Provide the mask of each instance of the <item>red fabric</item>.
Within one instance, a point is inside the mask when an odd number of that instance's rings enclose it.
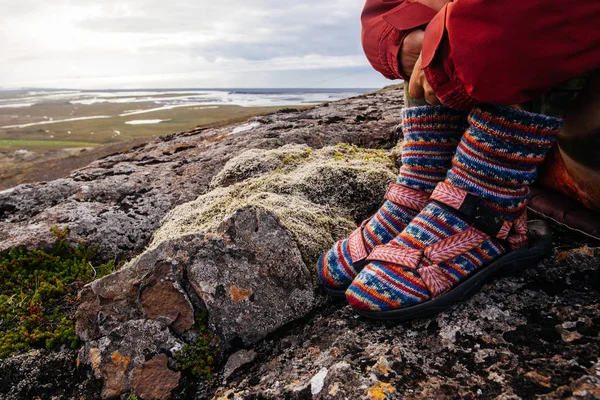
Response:
[[[497,104],[514,104],[533,99],[562,82],[600,67],[600,0],[581,0],[575,3],[561,0],[458,0],[451,2],[438,13],[420,4],[389,0],[367,0],[362,16],[363,26],[362,40],[365,53],[374,68],[390,79],[403,77],[398,67],[397,56],[403,37],[411,30],[430,21],[425,34],[422,65],[429,83],[443,103],[454,108],[466,109],[478,102]]]
[[[409,3],[404,0],[367,0],[361,16],[362,26],[362,34],[361,38],[364,51],[372,66],[389,79],[408,79],[399,67],[397,56],[405,36],[417,27],[427,24],[436,13],[429,8],[417,3]]]

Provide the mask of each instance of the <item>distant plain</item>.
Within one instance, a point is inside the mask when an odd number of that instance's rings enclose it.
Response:
[[[182,105],[175,108],[160,110],[155,101],[167,95],[159,95],[146,102],[126,102],[112,103],[72,104],[67,101],[57,101],[32,105],[25,107],[0,107],[0,190],[22,183],[52,179],[66,175],[70,170],[81,167],[99,157],[149,140],[157,136],[200,126],[217,124],[222,125],[246,120],[248,117],[273,112],[286,107],[282,106],[262,107],[245,107],[234,105]],[[91,117],[95,116],[109,117],[56,122],[60,120]],[[128,121],[143,121],[137,124],[127,124]],[[129,112],[136,112],[137,114],[121,116]],[[178,93],[169,93],[170,98]],[[144,113],[147,109],[153,111]]]
[[[288,107],[304,108],[327,101],[333,101],[365,93],[371,89],[160,89],[138,90],[63,90],[25,89],[21,90],[0,90],[0,190],[19,184],[54,179],[66,176],[71,171],[84,166],[98,158],[148,141],[157,136],[174,132],[189,130],[199,126],[223,126],[245,121],[252,116],[266,114]]]

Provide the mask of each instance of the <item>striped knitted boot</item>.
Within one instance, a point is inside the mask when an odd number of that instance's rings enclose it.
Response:
[[[444,106],[404,108],[402,115],[402,122],[404,137],[401,158],[402,163],[396,184],[391,184],[386,194],[384,204],[371,218],[367,220],[347,239],[339,241],[327,252],[322,255],[318,263],[319,276],[325,288],[330,294],[343,296],[346,289],[365,263],[365,259],[375,246],[387,243],[396,236],[429,201],[429,195],[437,183],[444,179],[459,141],[467,126],[466,113],[458,112]]]
[[[406,319],[433,313],[467,297],[479,288],[487,277],[508,266],[523,268],[526,261],[534,262],[550,250],[551,240],[545,225],[530,225],[529,229],[537,232],[528,244],[528,226],[525,213],[530,184],[535,180],[538,166],[551,146],[562,124],[561,120],[506,107],[480,106],[469,114],[469,128],[462,138],[445,181],[438,184],[431,196],[432,202],[388,245],[375,247],[367,259],[369,263],[355,279],[346,292],[346,297],[355,310],[364,315],[376,318]]]

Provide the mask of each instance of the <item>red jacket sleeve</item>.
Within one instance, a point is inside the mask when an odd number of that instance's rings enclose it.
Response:
[[[415,28],[426,24],[435,16],[435,11],[418,3],[409,3],[405,0],[367,0],[361,16],[362,28],[361,40],[366,57],[374,68],[389,79],[407,79],[398,64],[398,52],[406,35]]]
[[[564,81],[600,68],[600,0],[581,0],[574,2],[558,0],[457,0],[450,3],[435,16],[426,29],[422,57],[422,66],[428,81],[442,102],[453,108],[466,109],[478,102],[497,104],[515,104],[533,99]]]

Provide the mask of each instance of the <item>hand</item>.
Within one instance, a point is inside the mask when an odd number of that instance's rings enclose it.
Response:
[[[411,76],[416,62],[420,55],[422,50],[424,35],[425,34],[424,30],[419,29],[411,32],[405,37],[401,48],[399,60],[403,71],[407,76]]]
[[[427,81],[425,74],[421,67],[422,61],[420,54],[415,64],[413,72],[410,79],[409,86],[409,93],[412,97],[416,99],[420,99],[424,97],[427,102],[432,105],[438,105],[442,103],[440,101],[433,90]]]
[[[449,1],[450,0],[407,0],[411,3],[420,3],[431,8],[436,11],[438,11],[442,9]]]

